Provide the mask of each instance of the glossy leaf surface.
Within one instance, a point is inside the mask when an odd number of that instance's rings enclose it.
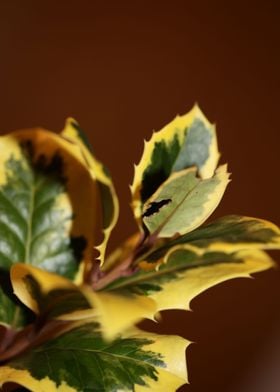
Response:
[[[32,350],[0,368],[0,385],[6,382],[15,382],[34,392],[77,391],[102,391],[106,392],[121,391],[143,391],[150,385],[157,385],[155,390],[175,392],[176,388],[186,382],[186,370],[184,364],[184,354],[187,343],[183,338],[172,336],[163,336],[137,331],[127,332],[125,336],[110,343],[103,341],[96,325],[90,324],[71,331]]]

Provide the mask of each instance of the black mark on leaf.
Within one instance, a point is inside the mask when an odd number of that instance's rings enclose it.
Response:
[[[154,214],[159,212],[160,209],[164,206],[168,204],[173,200],[170,199],[164,199],[158,202],[153,202],[149,203],[149,205],[145,212],[143,213],[142,217],[148,217]]]

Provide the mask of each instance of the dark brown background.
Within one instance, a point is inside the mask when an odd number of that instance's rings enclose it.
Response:
[[[0,3],[0,127],[2,133],[19,128],[41,125],[54,130],[60,130],[69,114],[77,119],[88,133],[98,157],[104,161],[111,170],[121,201],[121,219],[112,241],[114,246],[135,229],[128,203],[129,197],[128,185],[133,175],[133,163],[139,160],[143,145],[143,139],[150,136],[152,129],[159,129],[177,114],[187,112],[197,100],[210,120],[217,122],[222,160],[228,161],[233,180],[216,214],[237,213],[268,218],[280,224],[279,201],[279,143],[280,139],[279,106],[280,61],[279,52],[279,12],[276,1],[231,3],[211,1],[200,2],[188,1],[150,2],[124,1],[113,2],[83,1],[2,1]],[[197,343],[190,348],[188,360],[191,385],[181,389],[190,392],[222,391],[235,392],[280,392],[280,328],[280,271],[269,271],[258,275],[254,280],[235,280],[212,289],[192,302],[194,313],[172,312],[164,314],[161,331],[179,333]]]

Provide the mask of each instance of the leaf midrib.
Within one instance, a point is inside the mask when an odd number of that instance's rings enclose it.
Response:
[[[114,285],[112,283],[112,287],[108,286],[104,288],[107,291],[112,291],[125,288],[139,283],[149,281],[155,279],[159,277],[167,274],[186,270],[195,268],[207,266],[215,264],[232,263],[238,263],[242,261],[236,259],[232,259],[234,260],[219,262],[221,261],[206,260],[191,262],[186,266],[178,266],[170,267],[169,269],[165,269],[161,271],[154,271],[138,277],[126,278],[127,280]]]
[[[106,351],[100,350],[91,349],[71,348],[68,347],[66,348],[57,347],[53,348],[54,347],[40,350],[36,350],[38,354],[39,353],[43,353],[47,356],[48,355],[47,351],[52,351],[56,352],[61,350],[61,352],[63,351],[78,352],[88,352],[97,354],[102,355],[107,355],[112,357],[116,357],[125,360],[130,360],[137,363],[142,364],[148,365],[152,367],[156,367],[158,366],[150,363],[150,362],[134,358],[129,356],[125,356],[120,354],[111,353]],[[148,358],[152,360],[154,358]]]
[[[33,217],[34,213],[35,205],[35,200],[36,182],[34,178],[34,176],[32,182],[30,185],[31,190],[30,192],[30,196],[28,212],[27,223],[27,229],[26,242],[25,253],[24,262],[26,263],[30,263],[30,253],[32,238]]]
[[[171,219],[177,211],[189,196],[197,187],[202,181],[202,180],[198,178],[198,182],[184,194],[182,198],[179,203],[177,203],[174,207],[159,226],[153,233],[153,234],[158,233],[160,233],[166,225]],[[186,172],[188,173],[184,173],[183,176],[187,176],[190,172]],[[165,183],[161,184],[164,185]]]

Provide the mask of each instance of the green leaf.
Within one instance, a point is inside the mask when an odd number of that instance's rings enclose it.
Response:
[[[70,238],[66,236],[66,229],[71,216],[69,210],[64,209],[59,206],[59,201],[65,194],[65,188],[62,180],[59,176],[59,167],[41,167],[32,164],[28,156],[23,154],[21,160],[17,160],[12,157],[5,163],[5,169],[7,180],[0,188],[0,201],[1,215],[0,228],[1,264],[2,268],[9,269],[13,263],[20,261],[40,266],[47,269],[54,270],[66,276],[72,276],[78,267],[71,247]],[[50,164],[54,165],[55,157]]]
[[[53,271],[72,279],[81,280],[82,272],[82,260],[92,258],[96,220],[94,208],[96,195],[95,182],[86,166],[85,160],[75,144],[67,142],[60,136],[42,129],[35,129],[15,132],[0,138],[0,268],[2,272],[0,302],[1,306],[0,322],[9,324],[15,328],[22,326],[26,323],[27,317],[25,308],[19,305],[12,292],[6,289],[9,284],[9,270],[14,264],[21,262],[38,266],[49,271]],[[89,192],[83,192],[83,187],[87,188]]]
[[[211,178],[216,168],[219,157],[216,136],[215,127],[211,125],[196,105],[189,113],[183,116],[177,116],[174,120],[164,127],[161,131],[154,133],[150,141],[146,142],[142,157],[139,163],[135,168],[135,174],[131,188],[132,194],[132,205],[135,216],[141,228],[141,217],[143,213],[143,205],[157,190],[161,184],[165,182],[172,173],[180,171],[193,166],[197,167],[199,174],[202,179]]]
[[[184,364],[184,354],[187,343],[184,339],[174,336],[159,336],[135,330],[126,333],[126,335],[110,343],[103,341],[95,324],[90,324],[74,330],[29,351],[0,368],[0,384],[2,385],[7,382],[14,382],[34,392],[75,391],[83,392],[88,391],[112,392],[123,391],[145,391],[151,385],[159,386],[150,390],[175,392],[176,388],[186,382],[186,370]]]
[[[8,328],[18,329],[26,324],[28,317],[28,313],[21,304],[17,301],[16,297],[12,293],[10,289],[7,294],[1,286],[0,288],[0,323]]]
[[[193,230],[204,222],[211,214],[220,202],[229,181],[229,177],[225,165],[218,168],[215,175],[211,178],[203,180],[199,179],[196,175],[196,169],[192,168],[181,171],[170,176],[168,180],[162,184],[155,194],[144,204],[143,221],[150,233],[158,233],[159,237],[171,237],[177,234],[184,234]]]
[[[14,132],[0,138],[0,149],[3,153],[0,159],[0,262],[0,268],[7,270],[15,263],[20,262],[28,263],[50,271],[56,272],[72,279],[76,277],[79,267],[79,263],[84,257],[88,258],[92,253],[94,227],[96,219],[92,209],[95,204],[95,183],[86,167],[83,159],[73,144],[66,141],[58,135],[41,129]],[[82,191],[83,185],[89,188],[87,193]]]

